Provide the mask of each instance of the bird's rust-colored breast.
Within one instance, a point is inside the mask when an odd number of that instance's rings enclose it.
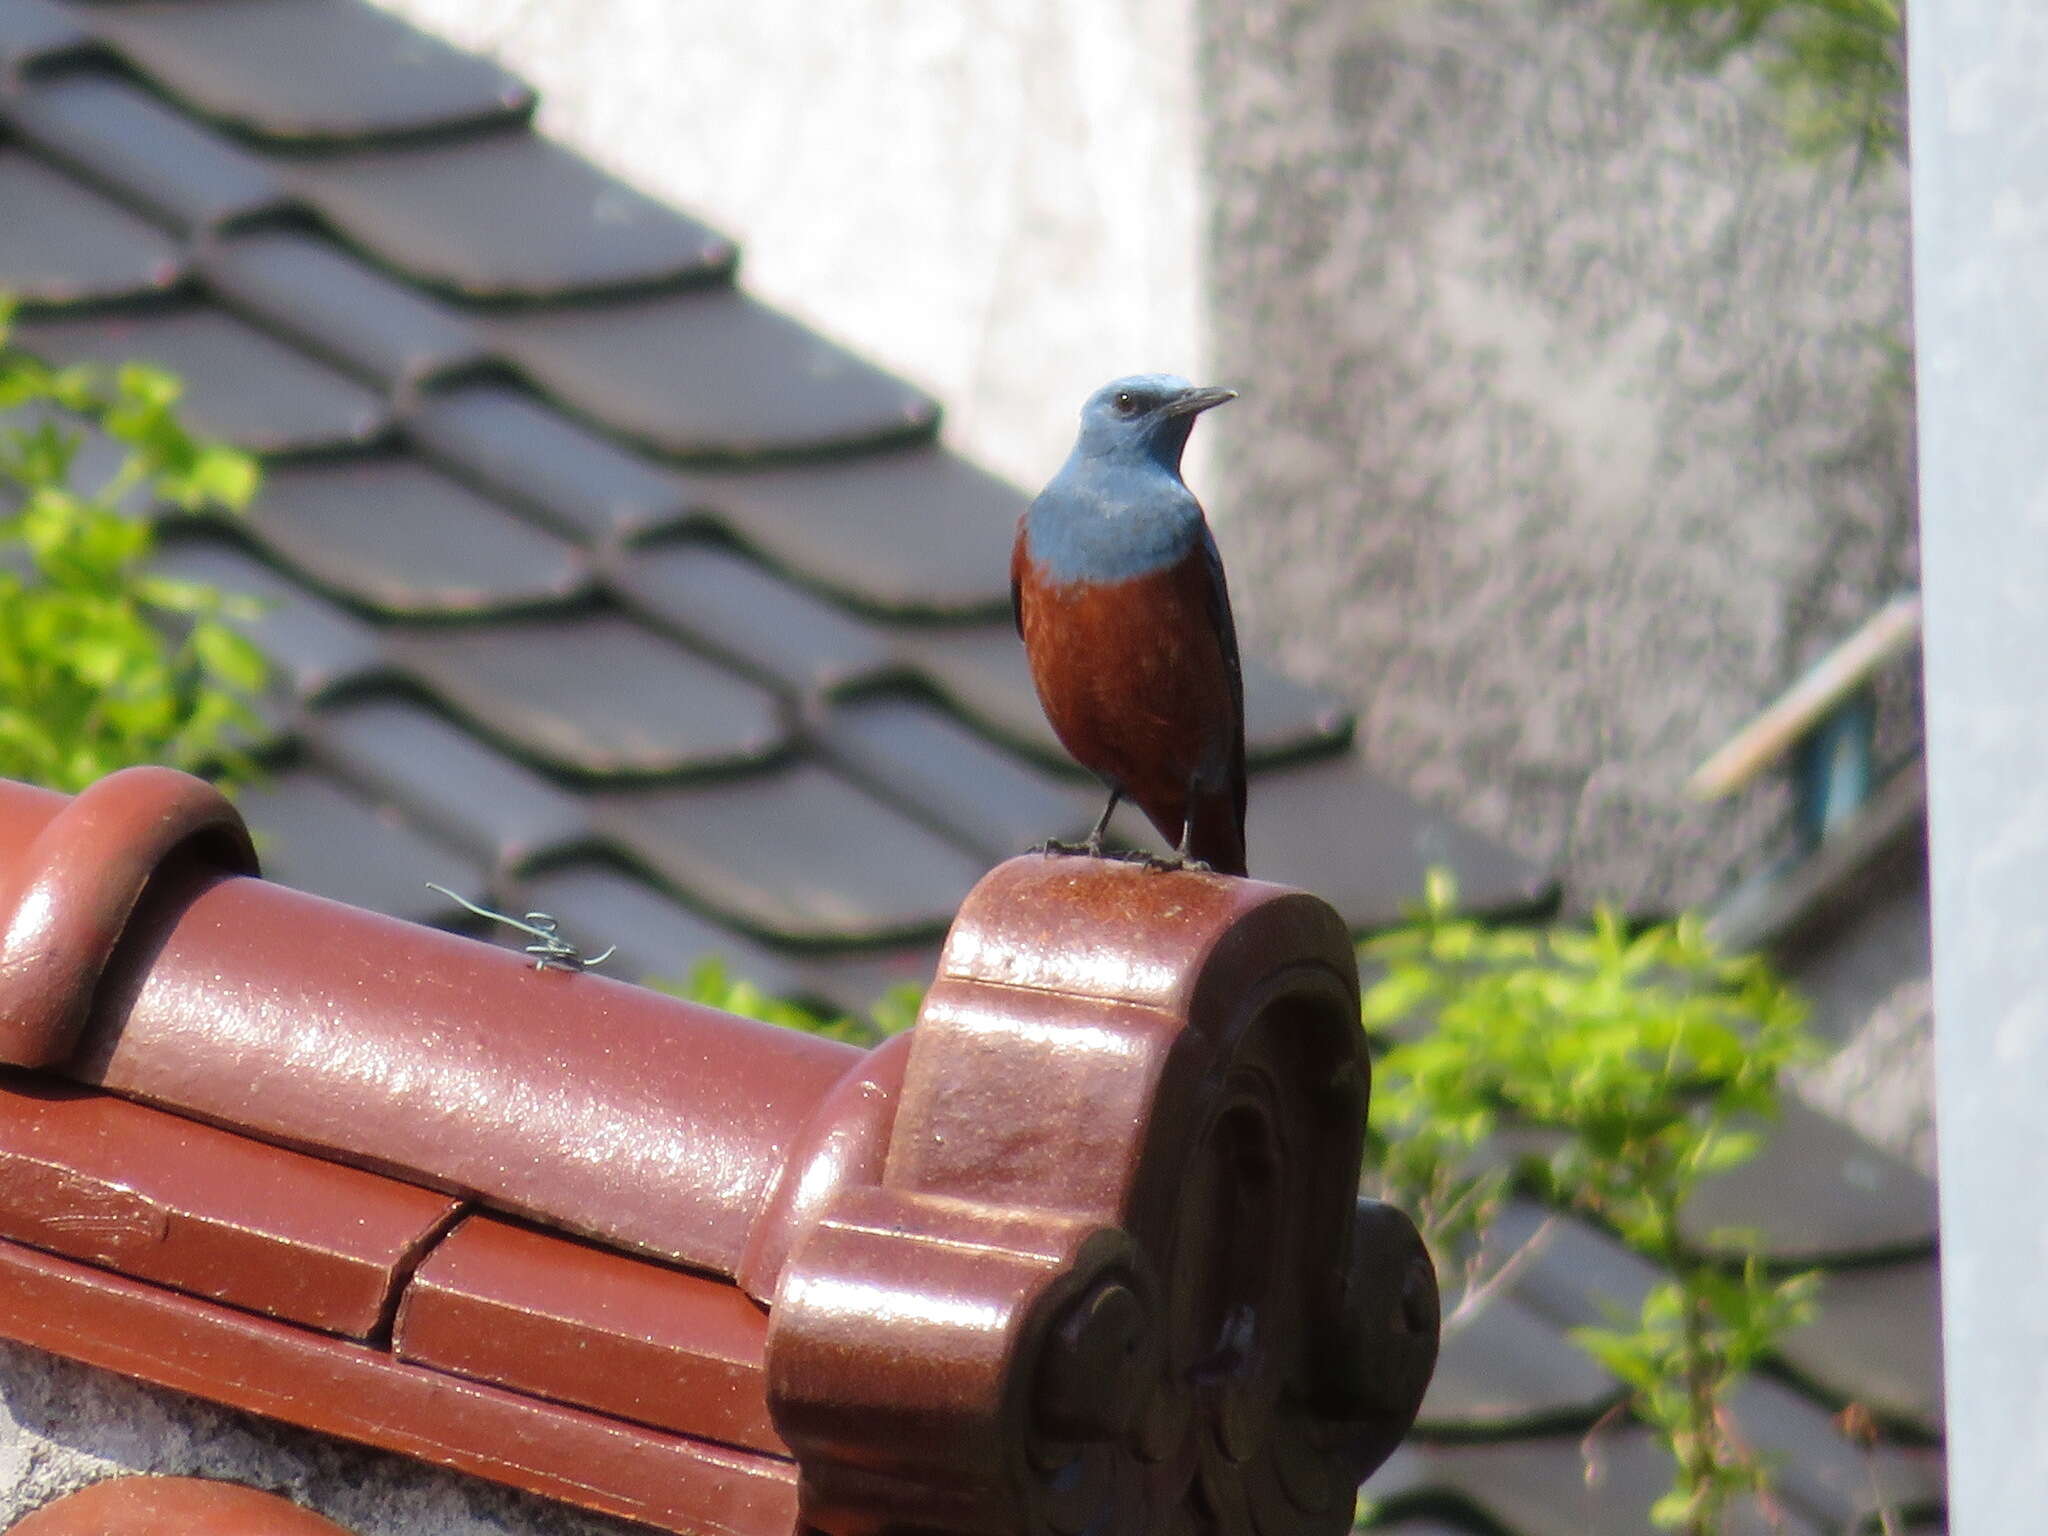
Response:
[[[1242,733],[1209,570],[1200,548],[1154,573],[1119,582],[1054,584],[1037,567],[1021,529],[1012,564],[1019,597],[1019,624],[1037,691],[1054,732],[1080,764],[1123,787],[1157,823],[1171,824],[1175,837],[1190,778],[1198,771],[1228,773]]]

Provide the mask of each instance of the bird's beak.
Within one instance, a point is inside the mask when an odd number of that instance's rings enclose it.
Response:
[[[1227,402],[1237,397],[1237,391],[1223,387],[1195,387],[1182,392],[1165,407],[1165,414],[1172,417],[1191,416]]]

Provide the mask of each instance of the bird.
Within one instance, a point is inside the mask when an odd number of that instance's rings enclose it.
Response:
[[[1044,851],[1102,855],[1105,830],[1120,800],[1134,801],[1177,853],[1154,864],[1244,876],[1246,788],[1243,689],[1238,647],[1223,565],[1202,507],[1181,477],[1182,454],[1198,415],[1237,396],[1230,388],[1196,386],[1172,374],[1144,374],[1115,379],[1088,396],[1071,455],[1020,517],[1010,565],[1013,616],[1040,705],[1065,751],[1107,785],[1109,802],[1083,844],[1044,843]]]

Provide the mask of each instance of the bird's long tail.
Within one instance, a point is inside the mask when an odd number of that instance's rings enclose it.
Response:
[[[1247,874],[1243,803],[1229,787],[1211,791],[1198,791],[1189,803],[1190,834],[1188,853],[1218,873],[1243,876]]]

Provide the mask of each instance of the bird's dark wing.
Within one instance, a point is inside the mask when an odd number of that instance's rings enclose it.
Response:
[[[1223,565],[1212,533],[1205,521],[1202,530],[1203,554],[1209,580],[1210,615],[1226,662],[1233,715],[1234,746],[1231,770],[1239,822],[1242,826],[1247,800],[1243,686],[1240,656]]]
[[[1020,516],[1012,551],[1010,575],[1010,591],[1013,623],[1020,640],[1023,636],[1022,591],[1023,568],[1026,557],[1025,519],[1029,513]]]

